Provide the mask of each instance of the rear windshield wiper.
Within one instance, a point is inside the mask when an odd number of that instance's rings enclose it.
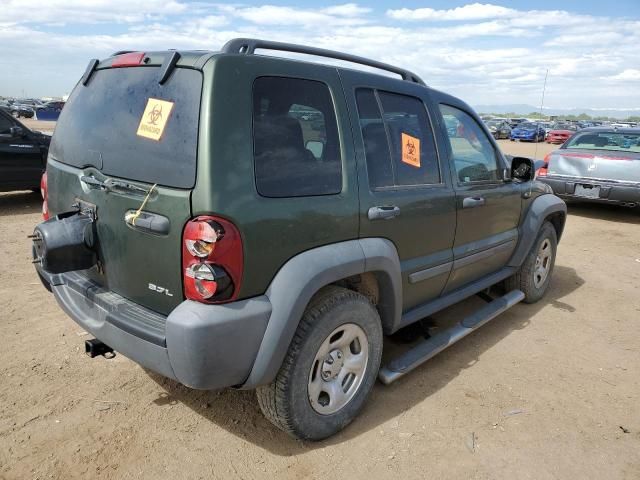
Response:
[[[92,176],[81,176],[80,180],[91,188],[95,188],[109,192],[112,191],[137,194],[142,196],[148,193],[147,189],[137,186],[127,182],[110,179],[103,181],[99,180]]]

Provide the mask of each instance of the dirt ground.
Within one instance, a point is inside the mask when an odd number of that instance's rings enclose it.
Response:
[[[325,442],[311,443],[293,440],[263,419],[252,391],[197,392],[146,371],[124,357],[88,359],[82,351],[87,334],[63,313],[40,284],[30,262],[28,235],[40,218],[40,198],[32,193],[0,194],[0,409],[0,479],[94,478],[107,479],[159,478],[254,479],[346,478],[547,479],[601,478],[637,480],[640,476],[640,234],[640,211],[592,205],[572,205],[548,296],[536,305],[518,305],[391,386],[376,385],[362,415],[343,432]],[[435,317],[441,321],[451,321],[483,302],[473,298]],[[533,145],[501,142],[510,154],[522,154]]]
[[[22,118],[18,120],[20,120],[24,125],[33,130],[37,130],[48,134],[52,134],[55,128],[56,122],[54,121],[41,121],[32,119]]]

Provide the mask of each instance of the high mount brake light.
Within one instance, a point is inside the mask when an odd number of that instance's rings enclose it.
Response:
[[[240,233],[232,223],[222,218],[211,216],[201,216],[187,222],[183,234],[182,258],[184,290],[185,298],[206,303],[220,303],[233,300],[237,297],[241,285],[243,269],[243,253]]]
[[[42,209],[42,215],[44,220],[48,220],[50,218],[48,206],[48,192],[47,179],[47,175],[46,170],[41,177],[40,188],[41,195],[43,200]]]
[[[112,68],[126,67],[137,66],[141,64],[145,54],[144,52],[132,52],[123,54],[116,56],[111,65]]]

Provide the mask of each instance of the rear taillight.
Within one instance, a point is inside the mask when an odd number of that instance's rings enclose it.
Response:
[[[544,158],[544,165],[540,168],[538,169],[536,173],[536,177],[547,176],[549,163],[550,163],[551,153],[548,153]]]
[[[182,248],[182,258],[184,293],[187,299],[208,303],[218,303],[233,300],[237,297],[241,285],[243,269],[243,253],[241,236],[235,225],[224,219],[212,216],[200,216],[188,222],[184,228]]]
[[[43,200],[42,209],[43,220],[49,220],[48,198],[47,175],[46,170],[41,177],[40,188],[41,195]]]

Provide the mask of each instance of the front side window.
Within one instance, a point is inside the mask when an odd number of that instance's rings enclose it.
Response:
[[[485,132],[471,116],[465,112],[452,106],[441,104],[440,108],[444,121],[459,183],[482,182],[494,182],[500,180],[500,176],[496,153],[491,142]]]
[[[340,148],[336,117],[330,93],[326,84],[316,81],[279,77],[260,77],[254,82],[253,99],[254,158],[256,186],[260,195],[268,197],[293,197],[336,194],[341,192],[342,183]]]
[[[10,134],[10,130],[14,125],[12,121],[8,118],[3,115],[0,115],[0,135],[8,135]]]
[[[439,184],[441,180],[437,153],[429,119],[423,102],[417,98],[388,92],[375,92],[371,89],[357,89],[356,95],[360,124],[365,150],[370,187],[374,189],[383,187]]]

